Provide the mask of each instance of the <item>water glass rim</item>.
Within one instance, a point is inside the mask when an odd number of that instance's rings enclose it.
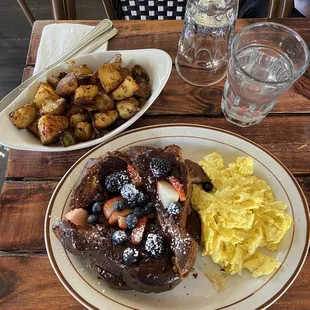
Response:
[[[237,33],[233,40],[231,48],[231,56],[233,59],[235,64],[242,73],[254,80],[261,83],[277,85],[286,84],[293,81],[298,79],[305,72],[309,65],[310,56],[309,53],[309,49],[306,43],[302,37],[298,33],[292,29],[284,25],[278,23],[270,22],[261,22],[255,23],[247,26]],[[281,28],[287,32],[288,32],[293,36],[298,38],[302,45],[305,55],[305,62],[302,68],[293,75],[292,77],[280,82],[262,80],[253,76],[244,70],[237,60],[235,53],[236,44],[242,34],[253,28],[259,27],[262,26],[271,26]]]

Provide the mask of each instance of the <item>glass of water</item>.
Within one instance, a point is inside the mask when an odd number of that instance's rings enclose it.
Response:
[[[205,87],[216,84],[226,76],[229,52],[233,33],[238,11],[238,0],[188,0],[186,10],[184,21],[183,31],[179,41],[178,52],[175,62],[176,68],[178,73],[181,78],[192,85]]]
[[[245,28],[237,34],[232,43],[231,52],[228,68],[228,74],[224,89],[221,105],[224,114],[227,120],[240,126],[244,127],[259,123],[271,110],[280,96],[304,73],[309,64],[309,51],[307,46],[303,39],[294,31],[286,26],[274,23],[256,23]]]

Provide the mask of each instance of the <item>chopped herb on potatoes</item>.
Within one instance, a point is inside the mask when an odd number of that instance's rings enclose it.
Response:
[[[151,96],[151,87],[148,74],[140,65],[136,65],[131,69],[122,65],[122,54],[116,54],[98,69],[89,67],[85,64],[77,66],[70,72],[62,72],[58,75],[51,75],[46,82],[41,82],[32,101],[24,106],[10,113],[9,117],[13,125],[18,129],[25,129],[45,145],[57,142],[66,147],[101,137],[135,115],[140,109],[140,104]]]

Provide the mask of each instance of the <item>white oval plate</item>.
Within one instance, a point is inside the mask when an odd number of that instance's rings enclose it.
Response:
[[[297,182],[285,166],[271,154],[258,145],[240,136],[221,129],[195,125],[177,124],[167,124],[136,129],[121,135],[91,150],[75,163],[59,183],[49,203],[45,221],[45,239],[48,255],[55,272],[60,280],[70,293],[81,303],[90,309],[223,309],[240,309],[247,310],[259,308],[264,309],[277,300],[293,282],[300,270],[308,253],[309,241],[309,213],[306,200]],[[267,181],[270,185],[277,200],[283,200],[288,206],[288,211],[293,219],[293,225],[280,243],[278,251],[269,253],[282,263],[280,268],[273,274],[256,279],[252,278],[249,272],[245,271],[242,277],[235,275],[228,278],[225,289],[220,293],[215,290],[205,275],[209,270],[210,262],[208,257],[202,257],[199,252],[195,270],[199,274],[196,279],[191,275],[180,284],[173,291],[157,294],[145,294],[133,291],[120,291],[109,288],[103,281],[99,281],[88,269],[83,261],[66,252],[51,231],[53,223],[62,218],[64,213],[68,211],[68,200],[71,190],[87,160],[101,155],[108,151],[118,150],[133,145],[144,145],[156,147],[163,147],[170,144],[178,144],[183,150],[183,156],[192,160],[197,161],[210,152],[216,151],[222,154],[226,163],[234,160],[239,156],[250,156],[254,159],[255,169],[255,175]]]
[[[171,73],[172,63],[171,57],[164,51],[157,49],[141,49],[139,50],[109,51],[94,53],[77,57],[65,63],[63,63],[48,71],[46,74],[35,81],[28,87],[4,110],[0,114],[0,144],[4,145],[10,148],[23,150],[47,152],[71,151],[86,148],[101,143],[120,133],[140,118],[156,99],[165,85]],[[122,53],[123,65],[131,69],[136,63],[144,67],[150,77],[150,81],[152,88],[152,95],[137,114],[120,126],[110,132],[104,136],[97,139],[81,143],[67,147],[53,145],[49,146],[44,146],[31,134],[26,130],[17,130],[9,119],[9,114],[13,111],[31,102],[41,81],[46,81],[47,77],[54,75],[58,76],[60,72],[69,72],[75,67],[82,64],[87,64],[91,69],[95,71],[105,62],[107,62],[115,53]]]

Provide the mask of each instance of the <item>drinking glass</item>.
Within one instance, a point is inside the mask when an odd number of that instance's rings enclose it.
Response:
[[[266,23],[255,23],[245,28],[237,34],[232,43],[231,52],[228,68],[228,74],[224,89],[221,105],[224,114],[227,120],[240,126],[244,127],[259,123],[271,110],[280,96],[304,73],[309,64],[309,51],[306,44],[299,34],[286,26],[275,23]]]
[[[231,42],[238,10],[238,0],[188,0],[185,13],[183,31],[179,41],[178,52],[175,63],[178,74],[182,79],[191,84],[197,86],[209,86],[215,84],[224,78],[227,70],[228,58]]]

